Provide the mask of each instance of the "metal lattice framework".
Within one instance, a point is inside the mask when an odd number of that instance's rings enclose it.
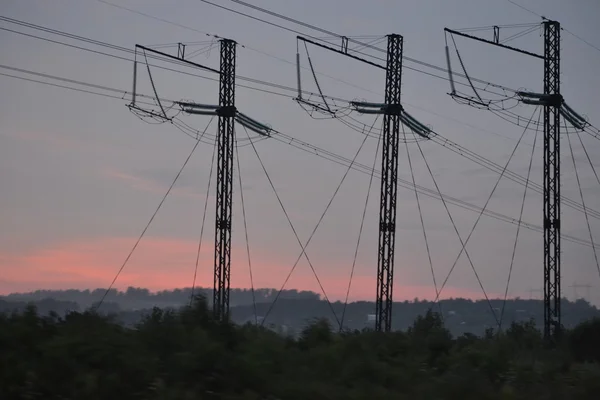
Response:
[[[217,180],[215,234],[214,280],[213,309],[216,317],[220,320],[226,320],[229,314],[230,275],[231,259],[232,200],[233,188],[233,166],[235,131],[235,118],[236,114],[235,99],[236,42],[228,39],[222,39],[221,43],[220,56],[220,80],[218,117],[219,115],[217,146]]]
[[[559,333],[561,325],[561,285],[560,196],[560,109],[562,102],[562,97],[560,93],[560,24],[555,21],[544,21],[544,94],[552,100],[544,108],[544,181],[543,185],[544,211],[544,334],[547,339],[555,338]]]
[[[393,285],[396,220],[398,161],[401,106],[400,102],[401,92],[401,81],[403,42],[402,36],[396,34],[388,35],[384,124],[382,150],[382,171],[380,209],[378,265],[377,274],[376,321],[376,331],[391,331],[393,292]]]
[[[544,54],[541,55],[501,44],[445,28],[446,32],[476,40],[544,60],[544,90],[543,94],[524,92],[517,92],[524,104],[541,105],[544,109],[544,136],[543,145],[544,149],[543,164],[543,215],[544,251],[544,338],[550,342],[555,340],[560,333],[561,327],[561,222],[560,167],[560,123],[561,115],[577,129],[583,129],[587,123],[584,119],[567,106],[560,92],[560,34],[561,28],[559,22],[545,19],[543,23],[544,29]]]

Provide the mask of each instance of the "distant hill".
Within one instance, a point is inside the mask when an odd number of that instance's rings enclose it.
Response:
[[[266,315],[265,324],[274,328],[291,334],[298,332],[310,322],[319,318],[329,319],[333,326],[339,326],[338,322],[344,313],[344,327],[348,329],[361,329],[373,326],[370,317],[376,308],[373,302],[356,302],[348,304],[344,312],[344,303],[332,303],[331,307],[315,292],[290,290],[284,291],[275,305],[270,309],[277,292],[275,289],[258,289],[253,292],[256,303],[256,316],[251,289],[231,289],[231,318],[235,323],[262,322]],[[491,306],[496,314],[495,318],[487,301],[463,299],[448,299],[436,304],[426,301],[408,301],[393,303],[393,329],[404,330],[411,326],[416,317],[425,314],[430,308],[442,314],[446,326],[455,336],[468,332],[481,335],[489,328],[496,328],[504,302],[500,300],[491,300]],[[178,289],[153,293],[143,288],[130,288],[125,291],[111,291],[102,305],[100,312],[114,314],[123,324],[132,325],[138,322],[155,307],[164,308],[178,308],[189,303],[192,292],[191,288]],[[0,312],[21,311],[30,303],[35,304],[41,314],[48,314],[51,310],[63,315],[71,311],[81,311],[89,308],[102,298],[106,289],[86,290],[74,290],[50,291],[43,290],[27,293],[18,293],[0,297]],[[535,321],[539,326],[543,321],[543,303],[539,300],[510,299],[505,303],[503,325],[507,326],[513,321]],[[600,310],[583,300],[573,302],[563,299],[562,303],[563,323],[566,327],[572,327],[583,321],[600,316]],[[205,295],[210,302],[212,295],[211,289],[199,288],[193,293]],[[333,317],[332,308],[337,317]]]
[[[104,301],[116,304],[122,310],[137,310],[155,307],[179,307],[190,302],[193,288],[186,288],[151,292],[147,289],[130,287],[126,291],[110,290]],[[11,301],[37,301],[50,298],[58,301],[77,302],[83,309],[88,308],[101,299],[105,293],[107,289],[99,288],[94,290],[79,290],[75,289],[61,290],[41,290],[25,293],[13,293],[6,296],[0,296],[0,299]],[[250,289],[231,289],[230,306],[247,305],[253,304],[253,295],[257,303],[271,303],[277,295],[277,289],[254,289],[254,295]],[[313,300],[320,300],[320,295],[310,291],[299,291],[291,289],[281,292],[280,299]],[[212,297],[212,289],[202,288],[195,288],[193,292],[195,295],[202,294],[210,301]]]

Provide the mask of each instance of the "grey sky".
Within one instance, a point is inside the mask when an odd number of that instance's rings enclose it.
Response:
[[[195,142],[170,125],[147,125],[126,110],[126,102],[0,77],[0,227],[0,273],[7,278],[0,282],[0,292],[41,287],[106,286],[114,275]],[[394,32],[404,35],[406,56],[445,67],[443,27],[458,28],[535,22],[540,19],[505,0],[416,1],[263,1],[255,4],[346,35],[383,35]],[[154,288],[191,282],[213,146],[201,145],[142,243],[117,286],[139,283]],[[197,0],[157,1],[128,0],[118,4],[239,42],[238,75],[295,86],[295,66],[264,55],[257,50],[294,62],[296,51],[295,35],[216,8]],[[207,40],[206,36],[90,0],[1,0],[1,15],[124,46]],[[449,83],[406,69],[403,75],[403,101],[408,112],[452,140],[502,165],[508,158],[522,130],[487,112],[457,104],[447,95]],[[300,250],[251,147],[245,146],[240,153],[253,263],[257,286],[279,287]],[[269,139],[256,146],[303,242],[308,238],[346,168]],[[132,80],[131,63],[0,31],[1,64],[128,90]],[[332,298],[340,298],[345,292],[369,178],[352,170],[307,251]],[[292,99],[238,88],[237,106],[241,111],[289,135],[352,159],[363,137],[336,121],[311,119]],[[399,187],[399,200],[396,266],[396,298],[429,297],[434,293],[414,193]],[[568,103],[598,126],[600,53],[563,31],[562,91]],[[456,41],[470,75],[510,87],[541,91],[542,63],[486,45]],[[433,143],[421,143],[443,193],[483,206],[498,176]],[[487,290],[494,295],[504,293],[516,226],[483,217],[467,248]],[[382,101],[385,76],[379,71],[343,57],[310,48],[316,71],[350,82],[366,91],[320,76],[324,93],[334,96]],[[593,0],[520,0],[521,5],[560,21],[564,27],[600,47],[600,3]],[[421,197],[438,284],[443,280],[461,247],[440,201]],[[356,289],[350,297],[365,298],[375,292],[379,181],[374,181],[357,267]],[[528,296],[528,289],[542,287],[542,234],[521,229],[510,294]],[[217,103],[217,83],[154,69],[153,75],[160,97]],[[575,282],[600,286],[600,280],[591,248],[564,241],[563,262],[564,295],[573,295],[568,286]],[[239,191],[235,184],[234,285],[248,285]],[[502,180],[488,208],[517,218],[524,187]],[[572,138],[587,206],[600,210],[597,184],[577,138]],[[479,286],[464,256],[448,282],[448,293],[480,294]],[[214,201],[210,196],[200,285],[210,286]],[[568,146],[563,137],[563,195],[581,202]],[[584,215],[564,207],[563,231],[589,241]],[[526,176],[534,133],[528,132],[509,169]],[[308,265],[302,260],[289,285],[319,291]],[[434,188],[415,144],[409,144],[417,184]],[[541,196],[530,191],[523,219],[541,226]],[[478,214],[450,206],[462,236],[466,236]],[[542,39],[537,32],[514,41],[513,45],[541,52]],[[357,161],[372,165],[377,140],[369,138]],[[600,143],[584,134],[584,142],[596,166],[600,166]],[[531,179],[541,183],[542,153],[536,150]],[[195,61],[219,68],[217,46],[208,57],[200,54]],[[412,180],[404,147],[400,153],[401,179]],[[197,130],[204,130],[209,117],[182,117]],[[72,268],[52,276],[57,260],[66,260]],[[307,70],[303,72],[304,89],[316,90]],[[149,94],[152,90],[145,74],[138,90]],[[36,31],[1,22],[0,26],[39,35]],[[596,240],[600,231],[597,219],[590,219]],[[516,112],[529,116],[534,110],[520,105]],[[249,11],[224,0],[214,2]],[[370,126],[373,118],[356,117]],[[460,68],[454,54],[454,70]],[[216,121],[209,128],[214,135]],[[239,139],[246,133],[238,128]]]

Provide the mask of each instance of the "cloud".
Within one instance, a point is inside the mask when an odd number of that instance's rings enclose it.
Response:
[[[30,289],[38,289],[42,284],[46,288],[85,288],[106,287],[112,280],[135,242],[135,238],[101,238],[92,240],[84,240],[65,242],[51,247],[37,249],[21,255],[3,254],[0,258],[5,279]],[[129,286],[142,286],[154,289],[169,288],[190,285],[196,258],[197,242],[186,240],[159,237],[143,239],[117,281],[116,286],[121,288]],[[199,259],[203,270],[212,260],[212,252],[207,244]]]
[[[131,187],[137,190],[160,194],[166,193],[174,177],[174,175],[170,177],[170,181],[167,183],[166,179],[160,179],[148,173],[142,174],[133,174],[124,172],[111,168],[106,168],[101,171],[101,175],[106,178],[120,181],[126,183]],[[204,199],[206,197],[188,185],[182,185],[182,182],[178,181],[172,190],[170,194],[181,196]]]
[[[0,253],[0,267],[3,277],[0,287],[0,293],[41,289],[93,288],[107,287],[112,281],[137,238],[131,237],[103,237],[103,238],[69,241],[48,247],[31,250],[23,254]],[[198,243],[192,240],[162,237],[149,237],[143,239],[116,281],[115,287],[121,289],[131,286],[144,287],[154,291],[192,286]],[[252,256],[254,283],[255,287],[280,288],[291,268],[288,263],[273,259],[270,255],[253,251]],[[319,270],[321,282],[331,300],[344,300],[348,283],[347,270],[331,265],[327,269]],[[232,287],[250,287],[249,271],[244,247],[232,250]],[[197,286],[212,287],[213,259],[213,244],[204,241],[199,260]],[[374,270],[372,276],[354,276],[349,300],[368,300],[374,298],[376,285]],[[433,299],[436,295],[432,287],[415,285],[401,285],[397,283],[395,289],[395,300]],[[320,288],[308,266],[300,264],[286,287],[321,292]],[[478,298],[483,297],[478,292],[447,287],[442,297],[461,297]]]

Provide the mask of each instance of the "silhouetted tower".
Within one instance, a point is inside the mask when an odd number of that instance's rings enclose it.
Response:
[[[544,109],[544,119],[543,123],[544,133],[543,145],[544,149],[543,164],[543,220],[544,242],[544,338],[552,343],[560,333],[561,325],[561,241],[560,158],[560,122],[561,116],[574,125],[577,129],[583,129],[585,121],[569,107],[565,103],[560,91],[560,22],[544,19],[543,23],[544,35],[544,54],[540,55],[499,43],[499,34],[495,28],[494,41],[491,41],[445,28],[446,32],[476,40],[544,60],[544,68],[543,93],[517,92],[524,104],[541,105]]]
[[[402,108],[400,103],[403,44],[403,37],[397,34],[388,35],[386,74],[385,105],[382,145],[382,169],[380,207],[379,238],[379,245],[377,279],[376,318],[375,327],[377,331],[390,331],[392,319],[393,287],[396,222],[399,137],[401,124],[400,117]]]
[[[403,125],[407,127],[415,134],[424,139],[429,139],[432,132],[430,128],[421,123],[407,113],[401,105],[401,81],[403,54],[403,37],[398,34],[389,34],[388,38],[387,51],[387,62],[385,66],[358,56],[348,49],[349,40],[359,46],[368,47],[370,45],[342,36],[341,50],[300,36],[298,40],[323,48],[386,71],[385,103],[376,103],[361,101],[353,101],[349,103],[357,113],[372,115],[384,115],[382,139],[382,169],[380,204],[379,239],[377,278],[376,312],[373,316],[376,331],[390,331],[392,323],[394,260],[396,225],[398,167],[400,136],[400,129]],[[336,115],[330,109],[303,99],[300,84],[300,73],[299,54],[297,54],[298,86],[299,94],[297,100],[302,104],[311,106],[317,111]],[[321,94],[324,103],[326,98]]]
[[[220,50],[220,77],[218,119],[219,117],[217,145],[217,180],[215,234],[214,279],[213,304],[214,315],[220,320],[227,320],[229,313],[231,249],[232,209],[233,181],[233,166],[235,131],[235,118],[236,114],[235,99],[236,41],[222,38]]]
[[[546,339],[554,339],[560,333],[561,323],[561,263],[560,212],[560,110],[563,100],[560,91],[560,24],[555,21],[544,21],[544,93],[550,100],[544,107],[544,180],[543,187],[544,209],[544,219],[543,223],[544,231],[544,335]]]
[[[221,39],[220,44],[220,69],[218,70],[185,59],[186,45],[179,42],[177,56],[136,44],[136,56],[139,51],[143,52],[145,58],[147,52],[159,55],[161,60],[171,59],[219,75],[219,105],[183,101],[173,102],[180,107],[179,111],[188,115],[207,116],[218,116],[217,153],[217,183],[215,229],[214,277],[213,296],[213,308],[216,319],[224,321],[229,318],[232,215],[233,173],[235,141],[235,122],[239,123],[245,129],[266,137],[270,136],[272,128],[238,111],[235,104],[236,42],[229,39]],[[160,112],[144,109],[136,104],[137,66],[138,62],[136,58],[134,65],[133,97],[129,108],[153,118],[172,122],[173,118],[167,115],[158,95],[150,71],[150,65],[146,64],[151,84],[156,96],[156,101],[160,108]]]
[[[574,284],[570,286],[573,290],[574,299],[575,301],[581,299],[582,297],[580,297],[578,293],[578,289],[586,289],[586,296],[584,297],[583,298],[589,302],[591,301],[591,293],[592,285],[586,284],[582,284],[574,283]]]

